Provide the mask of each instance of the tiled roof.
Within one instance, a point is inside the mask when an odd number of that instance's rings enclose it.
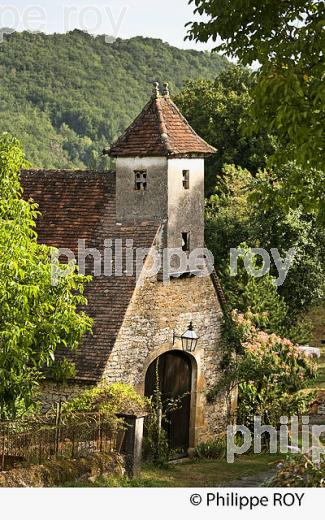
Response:
[[[116,220],[115,195],[115,172],[101,173],[82,171],[31,171],[22,172],[22,182],[25,199],[33,198],[38,204],[42,215],[37,224],[37,230],[40,242],[52,246],[71,249],[77,254],[78,239],[85,239],[87,248],[96,248],[103,252],[104,239],[121,239],[124,247],[127,239],[133,240],[133,248],[151,248],[159,228],[157,223],[146,222],[136,225],[117,225]],[[136,286],[136,276],[127,276],[124,271],[122,276],[105,276],[95,277],[87,286],[85,293],[88,300],[86,311],[94,320],[93,334],[86,337],[77,351],[71,356],[77,367],[77,380],[98,381],[101,377]]]
[[[112,157],[135,156],[186,156],[190,155],[197,156],[202,156],[214,154],[217,150],[209,145],[200,137],[196,133],[192,128],[168,95],[154,95],[141,113],[121,137],[113,144],[108,152]]]

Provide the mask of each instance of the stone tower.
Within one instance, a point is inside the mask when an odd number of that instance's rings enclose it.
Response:
[[[171,249],[180,249],[189,253],[195,249],[204,247],[204,158],[217,151],[196,134],[170,98],[167,82],[161,95],[158,83],[155,83],[152,97],[140,114],[121,137],[113,144],[108,153],[116,159],[116,189],[117,221],[123,224],[141,222],[145,220],[164,223],[164,247]]]

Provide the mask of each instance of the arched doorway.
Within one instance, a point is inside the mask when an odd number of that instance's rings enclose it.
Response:
[[[189,447],[190,415],[191,411],[192,373],[192,366],[191,361],[188,355],[181,351],[168,351],[160,356],[150,364],[146,374],[145,383],[145,395],[148,397],[152,396],[157,385],[157,367],[159,378],[159,386],[161,393],[163,406],[172,399],[180,399],[179,406],[174,410],[168,412],[166,418],[163,422],[162,426],[167,432],[170,449],[179,454],[186,454]]]

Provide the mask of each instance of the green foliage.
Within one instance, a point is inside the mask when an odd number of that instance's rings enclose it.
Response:
[[[225,167],[223,177],[218,183],[214,193],[207,202],[206,213],[206,243],[214,255],[219,273],[225,286],[230,292],[228,298],[238,306],[236,281],[238,278],[238,298],[251,277],[241,271],[239,277],[231,278],[229,268],[229,252],[231,248],[236,248],[245,241],[250,248],[261,247],[270,253],[271,248],[278,249],[280,256],[284,257],[289,248],[295,248],[295,257],[283,285],[278,288],[279,295],[283,297],[288,309],[286,324],[293,325],[316,303],[323,298],[324,290],[324,271],[325,239],[324,228],[312,213],[308,213],[301,205],[293,209],[285,208],[278,204],[278,192],[283,190],[285,179],[281,181],[281,176],[293,175],[297,168],[294,164],[289,164],[274,173],[260,172],[254,177],[246,170],[232,166]],[[253,288],[257,290],[258,285],[269,284],[268,278],[252,280]],[[270,276],[278,277],[278,270],[272,258]],[[241,310],[247,310],[250,301],[246,298],[247,307]]]
[[[268,483],[268,487],[294,487],[298,488],[305,487],[321,488],[325,487],[325,462],[324,458],[320,463],[314,462],[308,455],[302,454],[297,455],[290,455],[285,462],[278,465],[276,474]]]
[[[189,38],[204,42],[211,38],[215,41],[219,37],[222,41],[216,48],[230,56],[237,56],[243,65],[251,65],[257,60],[261,66],[256,74],[257,82],[254,91],[254,103],[253,112],[257,128],[266,130],[272,134],[276,133],[280,144],[277,154],[278,158],[294,158],[300,164],[306,167],[315,167],[322,170],[324,166],[324,119],[325,93],[322,83],[324,72],[323,50],[324,46],[323,20],[324,10],[324,2],[311,0],[289,0],[285,2],[270,0],[261,2],[236,0],[189,0],[196,5],[196,12],[207,19],[192,23],[189,32]],[[299,182],[303,186],[303,177]]]
[[[233,164],[247,169],[254,174],[261,168],[265,166],[267,157],[274,150],[271,141],[264,132],[257,132],[248,138],[241,131],[241,125],[248,124],[250,110],[252,103],[251,91],[253,84],[253,78],[249,71],[241,67],[229,66],[226,70],[220,73],[214,82],[206,80],[192,81],[188,82],[175,100],[182,112],[197,132],[219,151],[207,161],[206,190],[208,196],[212,193],[218,177],[222,176],[222,170],[225,164]]]
[[[290,163],[272,173],[262,172],[253,180],[251,192],[249,198],[257,218],[254,232],[256,237],[263,237],[262,245],[266,249],[277,248],[282,257],[289,248],[295,248],[295,257],[284,284],[279,289],[280,294],[284,297],[293,316],[307,311],[316,303],[324,297],[324,268],[325,240],[324,226],[320,220],[316,218],[306,200],[300,202],[302,204],[294,204],[289,195],[286,188],[290,184],[294,185],[294,180],[300,170],[295,164]],[[289,201],[284,208],[278,196]],[[305,175],[306,192],[310,191],[308,187],[309,177]],[[270,273],[275,274],[274,264]],[[323,196],[320,191],[318,197]],[[296,187],[296,192],[300,189]]]
[[[244,265],[243,261],[246,256],[251,254],[251,251],[245,243],[239,245],[243,252],[238,258],[238,271],[236,275],[230,271],[230,275],[225,281],[225,286],[230,305],[241,312],[246,314],[254,325],[260,329],[272,333],[283,333],[283,329],[285,324],[288,310],[284,300],[278,293],[277,288],[274,283],[274,278],[268,274],[258,278],[249,273]],[[251,256],[251,265],[253,269],[258,269],[259,267],[256,257]]]
[[[148,400],[139,395],[132,386],[121,383],[115,383],[111,385],[103,385],[85,390],[76,397],[68,401],[62,402],[61,409],[60,420],[65,424],[79,426],[86,430],[95,421],[99,422],[112,430],[125,430],[126,426],[121,415],[138,414],[146,413],[149,409],[149,404]],[[48,413],[51,417],[55,416],[56,412],[55,408]]]
[[[89,279],[81,276],[71,266],[60,266],[66,273],[56,286],[52,286],[51,267],[51,257],[52,249],[38,244],[35,229],[35,222],[39,214],[35,203],[23,201],[19,177],[20,169],[27,165],[23,151],[18,141],[8,134],[3,134],[0,139],[0,416],[16,416],[19,411],[27,409],[35,403],[35,390],[42,376],[42,370],[55,362],[55,352],[58,347],[75,349],[86,332],[91,330],[91,320],[82,312],[78,310],[80,305],[85,305],[87,299],[83,296],[84,284]]]
[[[72,379],[76,376],[76,367],[74,363],[70,361],[66,358],[62,359],[64,360],[55,361],[48,371],[48,377],[52,380],[58,383],[64,383]]]
[[[232,357],[221,381],[214,389],[210,398],[225,390],[229,392],[237,385],[239,390],[237,417],[238,424],[244,424],[252,428],[254,416],[261,416],[266,423],[276,426],[279,422],[281,415],[291,415],[305,412],[314,398],[312,393],[298,394],[299,390],[303,389],[311,378],[315,377],[317,368],[314,362],[301,353],[291,341],[285,338],[259,330],[249,317],[233,312],[233,319],[237,326],[243,349],[243,354],[234,358]]]
[[[146,103],[151,92],[151,83],[157,80],[170,82],[172,93],[178,92],[186,80],[203,78],[212,79],[228,65],[225,58],[207,53],[177,49],[160,40],[138,37],[127,40],[117,39],[113,44],[107,44],[103,36],[94,37],[81,31],[76,30],[66,34],[33,34],[26,32],[7,35],[0,49],[0,72],[1,76],[0,95],[1,100],[0,115],[0,132],[8,131],[20,138],[26,150],[27,157],[35,167],[54,168],[108,168],[110,164],[108,158],[101,156],[102,150],[119,136],[137,115]]]
[[[147,399],[139,395],[132,386],[121,383],[115,383],[109,386],[105,385],[98,386],[85,390],[73,399],[62,404],[62,414],[65,416],[76,414],[100,412],[102,414],[113,418],[118,413],[122,413],[133,414],[146,411],[149,407],[149,403]]]
[[[166,430],[161,425],[161,420],[162,418],[159,411],[156,407],[154,403],[152,403],[150,414],[145,423],[145,430],[144,447],[146,459],[151,462],[155,466],[162,467],[166,467],[168,464],[170,456],[170,450]]]
[[[198,459],[206,459],[225,460],[227,451],[227,444],[225,436],[219,436],[215,439],[205,443],[201,443],[197,445],[194,451],[194,457]]]
[[[255,383],[241,383],[239,386],[239,395],[237,415],[238,424],[244,424],[253,430],[253,422],[254,416],[261,416],[266,424],[270,424],[276,427],[279,426],[281,417],[286,417],[301,416],[308,413],[310,406],[313,401],[315,394],[309,392],[305,393],[299,392],[292,394],[286,391],[272,388],[268,385],[262,386],[259,391]]]
[[[303,209],[305,213],[310,214],[314,213],[315,202],[320,208],[323,202],[323,191],[318,188],[324,186],[325,178],[324,172],[316,170],[303,169],[294,162],[285,162],[272,170],[258,172],[256,180],[256,194],[258,198],[263,200],[264,209],[269,210],[274,206],[281,208],[281,213],[288,214],[293,209]],[[302,177],[304,181],[303,187],[299,181]]]
[[[149,416],[145,422],[145,432],[144,447],[146,456],[155,466],[164,467],[168,464],[170,452],[166,430],[163,427],[163,421],[166,421],[166,418],[168,410],[168,403],[166,409],[164,406],[160,387],[159,370],[159,362],[158,358],[156,362],[155,379],[155,385],[154,392],[150,400],[151,407]]]

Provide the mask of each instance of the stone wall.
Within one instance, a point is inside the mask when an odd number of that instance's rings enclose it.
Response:
[[[113,477],[123,477],[125,474],[125,462],[123,456],[116,453],[110,454],[95,454],[87,458],[75,459],[53,459],[42,465],[31,465],[24,467],[18,467],[9,471],[4,472],[0,472],[0,488],[44,488],[59,487],[70,482],[74,484],[79,481],[94,482],[97,478],[102,477],[106,478]]]
[[[223,355],[220,344],[220,337],[222,318],[222,312],[210,277],[185,277],[172,279],[169,284],[148,278],[138,285],[126,314],[104,374],[104,379],[109,383],[120,381],[133,385],[143,394],[144,390],[146,372],[151,362],[163,353],[175,349],[182,349],[179,339],[173,347],[173,330],[180,334],[186,330],[191,320],[200,338],[196,351],[191,358],[193,368],[190,440],[192,446],[211,437],[217,433],[225,430],[226,418],[226,402],[224,398],[213,404],[207,403],[206,394],[221,378],[220,363]]]
[[[186,232],[190,234],[189,251],[204,247],[204,158],[178,159],[168,159],[168,241],[167,243],[169,248],[182,248],[182,233]],[[184,189],[183,184],[183,170],[189,170],[189,189]]]
[[[167,217],[168,192],[167,183],[167,157],[119,157],[116,162],[116,213],[117,223],[130,222],[134,221],[143,222],[147,220],[159,222]],[[135,170],[145,170],[147,173],[147,190],[135,191]]]
[[[163,247],[182,251],[182,233],[187,233],[189,237],[188,252],[204,247],[204,158],[180,158],[152,157],[118,157],[116,165],[116,217],[118,223],[142,222],[146,220],[157,222],[165,222],[163,237]],[[135,172],[138,170],[146,171],[147,177],[147,190],[135,190]],[[169,266],[172,273],[182,271],[179,260],[176,256],[172,256]],[[183,171],[189,171],[189,188],[184,190],[183,181]]]
[[[48,381],[41,385],[41,389],[42,411],[45,413],[51,409],[53,405],[54,405],[60,401],[66,401],[74,398],[78,395],[83,391],[90,387],[90,385],[79,383],[74,382],[67,384],[61,384]]]

